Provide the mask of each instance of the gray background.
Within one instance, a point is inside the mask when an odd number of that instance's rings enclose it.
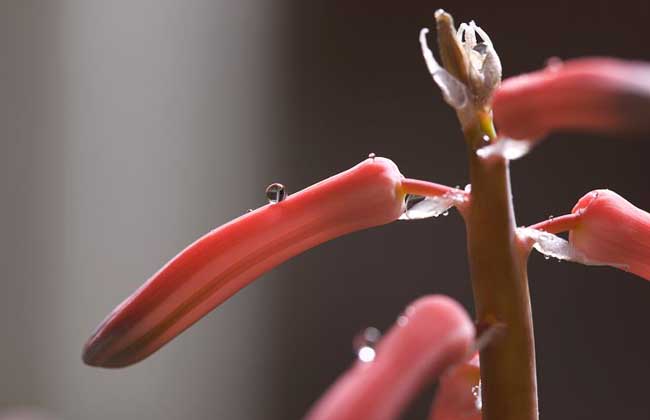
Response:
[[[171,256],[197,236],[263,202],[263,189],[271,181],[281,181],[294,191],[357,163],[371,151],[394,160],[405,175],[453,185],[467,183],[464,146],[453,113],[445,106],[424,68],[417,43],[419,28],[432,25],[433,10],[445,5],[461,21],[473,18],[488,31],[501,56],[506,76],[538,68],[551,56],[609,55],[650,60],[642,29],[650,16],[649,5],[641,1],[546,3],[513,8],[493,2],[467,2],[309,1],[132,1],[1,1],[0,5],[0,209],[2,288],[0,295],[0,412],[19,406],[37,407],[57,419],[298,419],[352,359],[351,336],[368,325],[386,329],[407,303],[426,293],[445,293],[472,309],[462,220],[455,214],[443,219],[390,225],[341,238],[291,260],[246,289],[151,358],[127,370],[109,371],[85,367],[80,360],[81,346],[98,322]],[[537,343],[541,417],[548,419],[648,418],[647,391],[650,343],[647,330],[650,289],[645,281],[614,270],[548,262],[534,254],[529,267]],[[642,139],[616,139],[560,133],[511,168],[519,224],[527,224],[568,211],[579,197],[593,188],[610,187],[641,207],[650,209],[647,160],[650,144]],[[427,391],[405,417],[422,419],[432,396]]]

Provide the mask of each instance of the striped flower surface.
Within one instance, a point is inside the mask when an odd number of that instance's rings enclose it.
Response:
[[[355,167],[316,184],[284,199],[279,194],[271,203],[246,214],[208,233],[186,248],[151,277],[147,282],[113,310],[101,324],[85,345],[83,357],[86,364],[103,367],[124,367],[144,359],[190,326],[246,285],[284,261],[319,244],[345,234],[401,219],[414,219],[440,215],[453,206],[464,208],[467,194],[463,191],[433,183],[404,178],[393,161],[372,155]]]

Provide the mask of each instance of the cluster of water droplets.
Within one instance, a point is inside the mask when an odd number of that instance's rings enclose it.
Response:
[[[481,382],[479,381],[480,382],[476,385],[472,386],[472,387],[471,391],[474,398],[474,400],[475,408],[479,411],[483,410],[482,409],[482,403],[481,386]]]
[[[399,220],[416,220],[434,217],[445,216],[449,215],[449,210],[456,205],[465,203],[467,199],[466,195],[459,190],[452,190],[442,195],[429,197],[412,194],[407,194],[405,200],[406,210],[399,218]]]
[[[355,352],[359,361],[366,363],[372,362],[376,356],[376,352],[375,348],[381,337],[381,332],[376,328],[372,327],[368,327],[356,335],[353,340],[353,349]]]

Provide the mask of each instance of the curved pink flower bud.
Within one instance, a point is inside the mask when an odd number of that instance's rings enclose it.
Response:
[[[597,190],[587,194],[581,198],[571,212],[579,216],[579,223],[570,232],[569,240],[572,245],[590,259],[606,262],[610,265],[617,265],[645,279],[650,281],[650,214],[638,208],[622,197],[611,190]]]
[[[611,132],[650,133],[650,121],[647,117],[650,112],[650,65],[642,62],[632,62],[606,58],[586,58],[572,60],[559,64],[552,64],[543,70],[507,79],[502,83],[493,96],[493,107],[495,121],[501,133],[507,136],[520,139],[537,139],[552,131],[564,129],[599,132]]]
[[[395,164],[387,159],[372,156],[353,168],[296,193],[277,203],[267,205],[246,214],[210,232],[189,246],[169,262],[112,312],[103,322],[85,345],[83,359],[89,365],[105,367],[123,367],[139,361],[151,354],[255,279],[284,261],[314,246],[347,233],[392,222],[405,212],[404,195],[413,193],[437,196],[451,194],[455,196],[464,192],[433,183],[404,179]]]
[[[396,418],[408,403],[430,382],[435,380],[448,368],[464,361],[470,351],[474,336],[474,326],[464,309],[456,302],[446,296],[428,296],[415,301],[399,319],[397,324],[383,337],[376,349],[376,357],[370,362],[357,361],[352,368],[343,375],[337,381],[316,404],[306,418],[310,420],[353,420],[360,419],[387,420]]]
[[[577,203],[570,214],[544,221],[532,226],[534,230],[547,232],[551,234],[569,231],[569,243],[563,246],[564,240],[553,235],[546,238],[541,237],[541,251],[553,256],[593,265],[609,265],[626,270],[650,281],[650,214],[638,208],[613,191],[602,189],[593,191],[583,196]]]

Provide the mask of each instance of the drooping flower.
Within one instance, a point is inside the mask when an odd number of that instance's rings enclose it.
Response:
[[[502,134],[519,139],[538,139],[555,130],[574,130],[619,133],[623,132],[649,134],[650,127],[650,63],[633,62],[607,58],[585,58],[563,62],[552,62],[543,70],[510,78],[504,81],[494,94],[492,105],[496,124]]]
[[[437,184],[404,178],[392,161],[372,155],[367,159],[354,167],[281,200],[281,194],[276,194],[272,203],[244,215],[210,232],[189,246],[164,266],[141,287],[111,312],[88,341],[84,349],[83,358],[87,364],[104,367],[124,367],[147,357],[249,283],[284,261],[321,243],[348,233],[394,221],[406,214],[409,219],[435,216],[455,205],[464,207],[466,199],[466,192]],[[411,207],[413,195],[423,196]]]
[[[397,418],[410,401],[415,398],[426,385],[441,376],[448,369],[463,364],[470,358],[474,335],[474,326],[464,309],[456,302],[446,296],[428,296],[419,299],[408,307],[388,333],[380,340],[376,350],[376,356],[372,362],[357,361],[354,366],[343,375],[336,382],[317,403],[306,417],[310,420],[323,420],[327,419],[348,420],[364,419],[385,420]],[[446,414],[456,414],[455,420],[478,413],[474,405],[469,412],[463,402],[472,397],[470,385],[463,394],[463,386],[467,383],[451,379],[456,374],[452,373],[451,377],[442,380],[441,398],[437,404],[437,420],[447,420]],[[476,380],[478,367],[474,365],[469,376]],[[477,420],[476,416],[466,417],[471,420]],[[454,399],[462,394],[460,402]]]
[[[537,242],[537,249],[551,256],[588,264],[607,265],[626,270],[650,281],[650,214],[639,208],[611,190],[601,189],[589,193],[582,197],[574,207],[571,214],[541,222],[522,231],[540,232],[537,236],[528,234],[527,236]],[[567,242],[553,234],[569,230],[569,241]]]

